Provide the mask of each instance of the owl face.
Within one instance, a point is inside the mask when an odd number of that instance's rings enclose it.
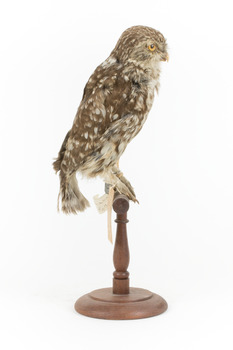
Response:
[[[125,62],[133,60],[133,61],[148,67],[148,64],[151,64],[162,61],[168,61],[167,44],[165,39],[163,35],[158,31],[152,28],[143,26],[135,26],[130,28],[129,28],[123,33],[118,42],[113,52],[121,61]]]
[[[142,40],[136,45],[132,47],[132,51],[129,54],[129,59],[133,59],[137,61],[139,63],[145,64],[150,63],[162,61],[168,61],[169,57],[167,51],[167,46],[164,38],[164,42],[160,42],[158,39],[151,37],[153,38],[149,39]]]

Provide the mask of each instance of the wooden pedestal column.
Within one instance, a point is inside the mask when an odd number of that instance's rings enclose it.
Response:
[[[114,200],[113,205],[113,209],[117,214],[117,218],[115,221],[117,224],[117,228],[113,259],[115,268],[113,282],[113,288],[106,288],[95,290],[83,296],[76,301],[75,306],[75,310],[79,313],[91,317],[105,319],[120,320],[139,319],[158,315],[164,312],[167,308],[167,303],[162,297],[145,289],[129,287],[129,273],[127,270],[129,263],[129,252],[126,227],[127,221],[127,212],[129,208],[129,202],[127,197],[123,195],[117,195]]]

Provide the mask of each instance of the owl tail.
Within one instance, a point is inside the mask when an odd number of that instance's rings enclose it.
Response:
[[[60,190],[58,198],[58,211],[59,209],[59,199],[61,195],[61,197],[62,211],[66,214],[71,214],[69,213],[77,214],[77,212],[81,212],[85,210],[86,208],[90,206],[89,202],[88,201],[79,190],[78,183],[76,177],[75,172],[70,176],[68,178],[66,174],[64,174],[61,169],[59,176],[60,176]]]
[[[69,130],[63,142],[59,152],[58,155],[58,156],[53,163],[53,167],[56,173],[60,171],[61,169],[61,164],[64,157],[65,152],[66,150],[66,146],[68,139],[70,135],[70,131]]]

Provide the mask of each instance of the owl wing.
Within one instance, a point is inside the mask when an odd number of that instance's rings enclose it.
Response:
[[[140,123],[140,117],[135,114],[126,114],[116,121],[112,122],[109,126],[105,131],[102,136],[100,136],[96,144],[96,148],[87,158],[85,162],[82,167],[82,171],[89,171],[89,176],[96,176],[107,168],[115,165],[124,151],[129,142],[133,139],[140,130],[142,126],[142,123]]]
[[[127,145],[136,134],[138,133],[142,126],[142,120],[140,111],[134,110],[131,106],[132,113],[130,112],[125,98],[123,92],[128,87],[121,84],[116,86],[114,77],[104,81],[104,85],[109,87],[104,89],[100,78],[98,83],[91,78],[84,90],[83,98],[76,115],[67,144],[67,149],[64,156],[65,162],[69,163],[69,167],[75,170],[85,171],[87,176],[95,176],[106,167],[114,165],[124,151]]]
[[[109,113],[108,112],[105,105],[105,96],[103,90],[97,86],[94,86],[92,90],[87,84],[84,90],[83,97],[74,120],[72,128],[70,132],[69,138],[67,141],[63,164],[71,171],[79,170],[81,166],[85,163],[87,159],[98,147],[100,138],[108,128],[110,123]]]

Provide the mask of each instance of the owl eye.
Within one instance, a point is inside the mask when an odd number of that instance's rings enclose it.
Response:
[[[155,45],[152,44],[148,46],[148,49],[153,52],[153,50],[154,52],[156,48]]]

